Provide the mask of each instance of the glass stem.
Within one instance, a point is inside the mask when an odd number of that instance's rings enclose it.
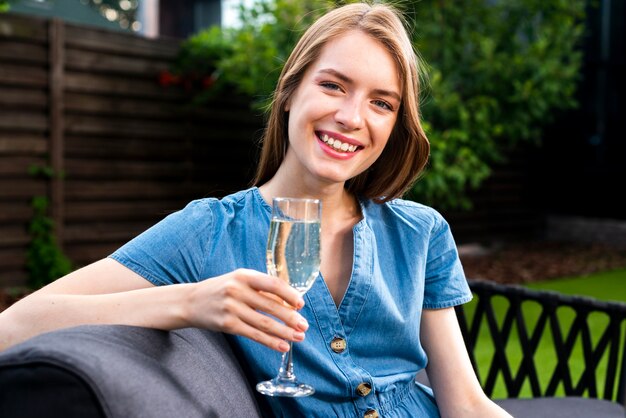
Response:
[[[295,381],[295,375],[293,371],[293,363],[292,356],[293,346],[293,342],[289,341],[289,351],[285,352],[282,356],[281,365],[278,375],[276,379],[280,381]]]

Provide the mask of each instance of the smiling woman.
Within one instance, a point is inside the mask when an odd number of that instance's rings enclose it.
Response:
[[[84,324],[119,324],[162,329],[201,328],[225,332],[256,383],[273,378],[282,352],[288,351],[292,342],[298,367],[297,376],[316,390],[307,397],[268,398],[269,416],[414,417],[510,417],[485,396],[473,371],[453,308],[472,299],[449,225],[438,212],[424,205],[399,199],[428,161],[429,145],[419,118],[419,61],[397,10],[382,4],[353,3],[326,13],[305,32],[284,66],[271,108],[254,186],[220,199],[210,198],[193,201],[102,260],[67,275],[27,297],[0,314],[0,345],[7,347],[43,332]],[[320,272],[304,297],[278,276],[265,275],[268,235],[273,214],[269,203],[281,197],[321,201]],[[417,372],[427,369],[432,388],[415,381]]]

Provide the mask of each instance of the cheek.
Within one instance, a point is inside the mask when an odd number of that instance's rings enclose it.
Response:
[[[389,120],[382,122],[374,127],[376,134],[377,138],[379,139],[379,143],[384,147],[388,142],[390,137],[394,130],[395,126],[395,119],[392,124]]]

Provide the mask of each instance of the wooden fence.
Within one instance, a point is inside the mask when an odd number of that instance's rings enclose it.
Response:
[[[500,242],[544,238],[546,205],[538,197],[538,186],[543,181],[539,149],[532,145],[518,149],[507,157],[506,161],[493,167],[491,176],[477,189],[468,192],[473,208],[468,211],[441,211],[450,224],[457,243],[479,242],[489,244]]]
[[[222,195],[245,186],[250,178],[256,148],[253,142],[260,132],[261,118],[253,115],[244,101],[222,97],[217,107],[201,110],[187,109],[188,98],[180,88],[165,88],[158,83],[159,73],[170,66],[178,50],[178,41],[165,39],[149,40],[132,35],[82,27],[55,20],[42,20],[0,13],[0,286],[22,285],[26,281],[25,256],[29,238],[27,227],[33,213],[31,202],[34,196],[47,196],[51,203],[51,216],[56,222],[58,239],[74,265],[80,266],[102,257],[170,212],[180,208],[189,200],[210,195]],[[48,179],[30,175],[31,167],[47,167],[62,175]]]
[[[0,14],[0,286],[23,285],[26,281],[26,250],[30,240],[27,227],[34,214],[30,204],[34,196],[47,196],[51,203],[51,215],[57,226],[57,239],[75,266],[81,266],[105,256],[123,243],[192,199],[207,196],[221,196],[246,186],[252,174],[257,148],[255,142],[262,126],[262,118],[250,111],[245,101],[221,96],[218,105],[200,110],[187,107],[188,98],[181,89],[161,87],[157,80],[161,71],[168,69],[178,50],[178,41],[164,39],[150,40],[127,34],[83,27],[60,22]],[[479,190],[473,193],[475,208],[470,212],[446,213],[459,242],[501,238],[515,238],[533,233],[539,225],[539,219],[531,204],[528,159],[521,154],[504,166]],[[30,167],[47,167],[62,175],[48,179],[30,175]]]

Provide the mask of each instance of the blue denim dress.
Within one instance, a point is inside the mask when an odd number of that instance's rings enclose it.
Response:
[[[471,296],[448,224],[435,210],[420,204],[399,199],[381,204],[361,200],[363,218],[354,228],[354,254],[352,275],[343,299],[337,308],[321,276],[305,296],[305,305],[301,312],[310,325],[304,342],[294,344],[295,372],[300,380],[313,386],[316,391],[313,396],[302,398],[267,398],[276,417],[362,417],[373,411],[386,418],[440,417],[431,389],[415,382],[415,374],[425,367],[428,361],[419,339],[422,310],[450,307],[470,301]],[[110,256],[156,285],[202,281],[243,267],[265,272],[265,250],[271,211],[256,187],[220,199],[204,199],[191,202],[186,208],[169,216],[116,251]],[[233,336],[232,340],[250,367],[255,382],[275,377],[280,364],[281,354],[246,338]]]

